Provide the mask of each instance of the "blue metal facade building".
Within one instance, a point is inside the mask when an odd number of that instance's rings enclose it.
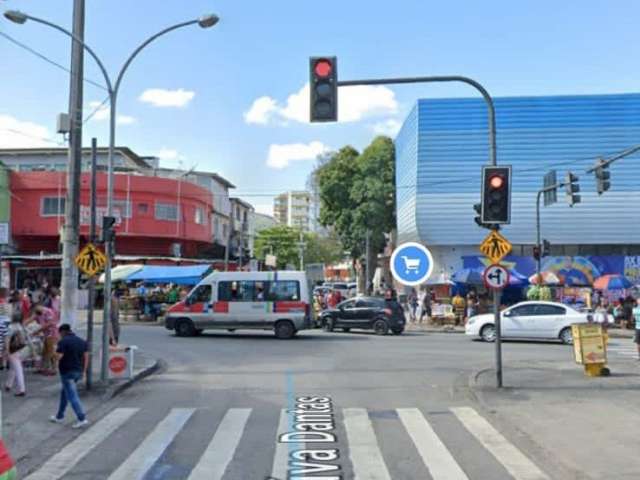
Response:
[[[571,208],[566,204],[564,191],[558,191],[558,204],[542,208],[542,236],[552,242],[557,254],[639,254],[640,247],[640,154],[620,160],[611,166],[611,189],[601,196],[597,196],[594,175],[585,173],[598,156],[609,156],[640,143],[640,94],[615,94],[607,95],[495,98],[497,129],[497,163],[513,165],[511,224],[503,229],[504,235],[526,255],[535,240],[535,196],[542,183],[542,176],[550,169],[556,169],[560,179],[569,169],[580,177],[582,202]],[[480,169],[489,159],[486,105],[481,98],[419,100],[405,121],[396,139],[396,156],[397,216],[399,241],[419,241],[430,246],[476,246],[488,232],[475,225],[473,206],[480,199]]]

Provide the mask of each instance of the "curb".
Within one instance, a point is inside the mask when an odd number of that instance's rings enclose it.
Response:
[[[445,329],[423,328],[416,328],[410,327],[405,330],[409,332],[413,331],[416,332],[434,333],[457,334],[464,334],[465,332],[466,331],[451,329]]]
[[[167,367],[167,362],[161,359],[156,359],[154,363],[143,369],[132,377],[124,382],[109,387],[103,396],[103,400],[107,401],[112,399],[143,379],[165,370]]]

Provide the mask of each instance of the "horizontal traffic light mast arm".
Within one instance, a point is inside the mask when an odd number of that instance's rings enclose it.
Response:
[[[496,135],[495,110],[492,98],[486,89],[478,82],[468,77],[455,75],[453,76],[435,76],[407,77],[372,79],[338,81],[337,86],[342,87],[366,85],[378,85],[401,84],[451,82],[459,82],[468,84],[475,88],[482,96],[487,104],[488,110],[490,157],[490,165],[497,166],[496,149]]]
[[[608,167],[612,163],[616,161],[640,151],[640,145],[637,145],[625,150],[620,153],[613,156],[605,160],[601,163],[590,168],[586,170],[586,173],[592,173],[598,168]]]

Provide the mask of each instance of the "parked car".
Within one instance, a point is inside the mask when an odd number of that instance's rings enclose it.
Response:
[[[344,332],[348,332],[352,329],[372,329],[377,335],[384,335],[390,332],[396,335],[402,334],[406,322],[404,311],[398,302],[376,297],[366,297],[362,296],[341,302],[335,309],[324,310],[320,315],[320,322],[324,330],[329,332],[340,327]]]
[[[315,286],[313,290],[313,294],[314,296],[318,295],[322,295],[323,296],[332,289],[329,288],[331,287],[325,286]]]
[[[572,308],[560,303],[541,301],[525,301],[512,306],[501,312],[501,338],[538,339],[559,340],[564,344],[573,344],[571,324],[578,323],[586,323],[594,320],[590,313],[579,312]],[[467,335],[480,338],[485,341],[490,342],[495,341],[496,336],[493,313],[472,316],[467,322],[465,330]]]
[[[339,291],[343,298],[348,298],[349,296],[349,288],[347,283],[341,282],[335,282],[331,285],[331,289]]]

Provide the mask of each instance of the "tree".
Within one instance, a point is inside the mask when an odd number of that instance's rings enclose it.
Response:
[[[321,208],[320,213],[320,221],[323,225],[333,227],[345,249],[349,251],[353,259],[361,257],[364,253],[366,232],[370,231],[370,264],[375,266],[375,258],[385,245],[385,234],[390,232],[395,226],[395,148],[391,138],[381,136],[374,139],[372,143],[360,154],[351,146],[344,147],[334,154],[329,161],[317,169],[317,175],[320,191]],[[371,282],[374,272],[372,267],[367,283]]]
[[[300,229],[283,225],[278,225],[259,232],[255,239],[254,250],[258,259],[264,260],[267,254],[274,254],[277,258],[277,267],[281,269],[290,264],[299,267],[300,257]],[[340,260],[342,256],[342,247],[336,236],[321,237],[313,233],[303,232],[302,239],[305,244],[304,249],[304,263],[321,263],[330,264]]]
[[[299,240],[299,230],[285,225],[276,225],[276,226],[260,231],[255,238],[254,247],[255,257],[263,261],[268,253],[276,256],[277,260],[277,268],[281,269],[285,268],[289,264],[297,265],[299,261],[299,249],[297,243]]]

